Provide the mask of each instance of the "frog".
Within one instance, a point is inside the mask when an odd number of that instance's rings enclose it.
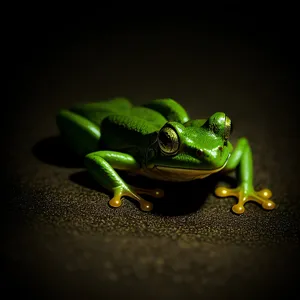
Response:
[[[271,199],[272,193],[267,187],[257,191],[253,184],[253,160],[252,151],[248,139],[244,137],[238,138],[235,148],[229,140],[233,131],[233,123],[227,114],[223,112],[215,112],[208,117],[192,119],[185,108],[177,101],[171,98],[158,98],[141,105],[134,105],[132,101],[125,97],[116,97],[103,100],[77,103],[70,107],[60,109],[56,115],[56,122],[60,135],[70,150],[82,159],[82,163],[94,180],[111,195],[108,203],[110,207],[116,208],[121,206],[125,198],[130,198],[139,205],[140,210],[148,212],[153,210],[153,201],[145,199],[145,195],[155,198],[164,198],[164,190],[155,188],[147,189],[130,185],[121,178],[120,172],[143,176],[151,179],[176,183],[200,180],[217,173],[224,173],[235,172],[238,179],[237,187],[216,186],[214,193],[217,197],[222,198],[235,197],[237,202],[231,207],[232,212],[238,215],[243,214],[245,210],[245,204],[250,201],[258,203],[264,210],[273,210],[276,205]]]

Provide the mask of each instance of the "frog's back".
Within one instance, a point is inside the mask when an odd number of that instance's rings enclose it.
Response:
[[[119,115],[127,116],[138,117],[151,123],[158,126],[162,126],[167,120],[158,112],[152,109],[146,107],[140,106],[135,106],[126,98],[115,98],[107,101],[86,103],[76,105],[70,108],[70,112],[71,111],[80,115],[86,118],[98,126],[101,126],[102,121],[107,117],[113,115]]]

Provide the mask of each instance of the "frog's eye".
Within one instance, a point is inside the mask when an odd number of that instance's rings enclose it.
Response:
[[[179,138],[176,132],[173,128],[169,127],[164,127],[159,131],[158,138],[158,143],[161,150],[164,154],[169,155],[175,154],[179,149]]]
[[[230,136],[233,130],[232,122],[231,122],[230,118],[226,116],[225,118],[225,122],[224,135],[225,140],[229,139]]]
[[[204,126],[208,126],[209,130],[226,141],[228,140],[231,134],[233,129],[231,119],[222,112],[217,112],[210,117],[207,122]]]

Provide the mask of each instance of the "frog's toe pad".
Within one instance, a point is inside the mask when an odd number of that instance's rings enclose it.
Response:
[[[245,209],[244,205],[240,204],[237,204],[232,207],[232,211],[237,214],[241,214],[244,213]]]
[[[261,190],[257,192],[256,192],[258,196],[259,196],[266,199],[270,199],[272,196],[272,192],[268,189],[263,189]]]
[[[259,191],[245,192],[245,189],[242,187],[240,187],[232,189],[224,187],[218,187],[215,191],[216,196],[221,197],[228,197],[233,196],[237,198],[238,199],[238,203],[232,207],[233,212],[237,214],[242,214],[245,210],[244,206],[246,202],[253,201],[258,203],[266,210],[273,210],[276,206],[274,202],[268,198],[272,197],[272,192],[268,189],[263,189]]]
[[[215,191],[216,196],[221,197],[223,197],[236,196],[236,195],[238,192],[238,190],[236,189],[231,189],[224,187],[218,187]]]
[[[158,198],[163,198],[164,196],[164,191],[161,189],[156,189],[152,192],[154,192],[153,195],[153,197]]]
[[[140,204],[140,208],[143,212],[144,211],[148,212],[153,210],[153,204],[149,202],[145,201],[144,201]]]
[[[274,202],[270,200],[269,201],[265,201],[262,203],[262,207],[267,210],[273,210],[276,206]]]
[[[109,201],[109,205],[112,207],[116,208],[121,206],[122,204],[122,199],[121,201],[120,197],[114,197]]]

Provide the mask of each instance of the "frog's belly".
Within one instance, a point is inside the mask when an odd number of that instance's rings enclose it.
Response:
[[[143,169],[138,172],[139,174],[147,177],[152,179],[164,181],[181,182],[190,181],[198,179],[202,179],[206,177],[223,169],[223,167],[219,168],[220,169],[208,170],[202,170],[184,169],[165,167],[154,167],[152,168],[147,168]]]

